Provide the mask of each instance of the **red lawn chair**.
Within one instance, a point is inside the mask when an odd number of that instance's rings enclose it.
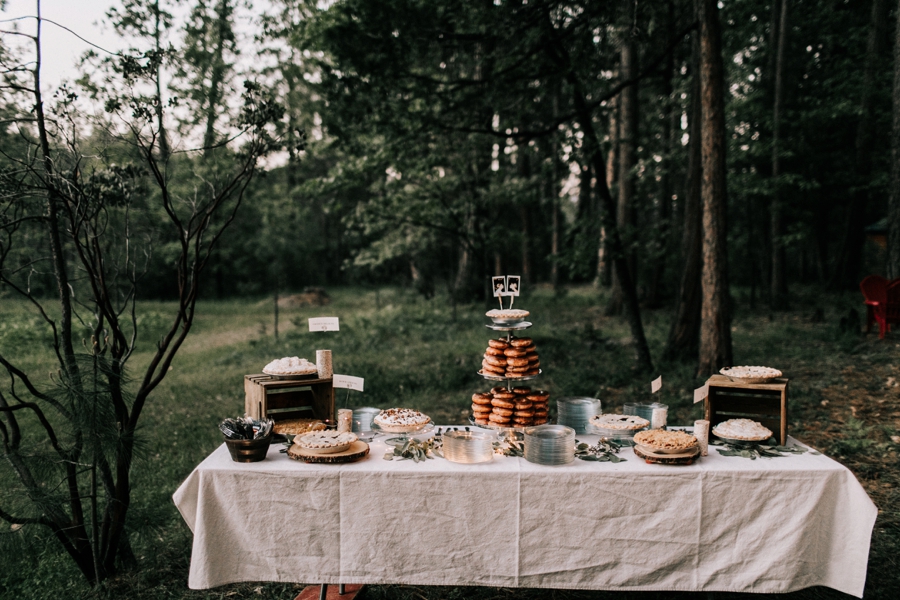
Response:
[[[900,323],[900,279],[890,282],[883,277],[875,275],[866,277],[860,284],[860,288],[864,296],[867,309],[867,333],[871,330],[872,322],[877,322],[879,326],[879,338],[883,339],[886,332],[890,331],[891,325]]]
[[[864,278],[860,285],[867,311],[866,326],[866,333],[870,332],[872,325],[875,321],[875,308],[882,307],[887,303],[887,292],[888,280],[880,275],[873,275]],[[881,322],[879,319],[879,325],[881,328]]]

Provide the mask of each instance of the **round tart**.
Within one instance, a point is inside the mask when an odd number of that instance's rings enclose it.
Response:
[[[737,419],[729,419],[718,424],[712,429],[712,433],[718,437],[725,439],[745,441],[764,441],[768,439],[772,436],[772,431],[758,422],[744,418]]]
[[[765,383],[782,376],[782,371],[773,368],[761,366],[735,366],[721,369],[720,373],[733,381],[745,383]]]
[[[308,433],[295,437],[294,444],[299,446],[309,452],[319,454],[329,454],[342,452],[348,449],[353,442],[357,441],[358,437],[355,433],[348,432],[326,431],[317,431]]]
[[[601,414],[590,417],[590,423],[596,427],[603,429],[613,430],[632,431],[643,429],[651,424],[648,420],[635,415]]]
[[[681,431],[670,431],[658,429],[653,429],[637,432],[634,437],[634,442],[652,452],[670,454],[683,453],[693,448],[697,448],[698,442],[697,437]]]
[[[272,361],[265,366],[262,370],[264,374],[280,377],[291,376],[309,375],[317,373],[317,367],[315,363],[310,363],[307,359],[295,357],[286,357]]]
[[[381,429],[387,432],[396,433],[411,432],[416,431],[428,424],[432,420],[428,416],[414,409],[400,408],[391,408],[384,410],[376,416],[373,420]]]
[[[512,323],[520,321],[531,314],[528,310],[514,309],[494,309],[485,313],[486,316],[499,323]]]

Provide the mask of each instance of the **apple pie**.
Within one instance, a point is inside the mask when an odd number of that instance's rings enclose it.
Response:
[[[683,452],[691,449],[697,447],[698,441],[696,437],[683,431],[672,431],[657,429],[653,429],[639,432],[634,436],[634,442],[655,452],[673,453],[674,452]]]

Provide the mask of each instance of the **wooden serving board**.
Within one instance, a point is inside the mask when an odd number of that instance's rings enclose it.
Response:
[[[635,455],[643,459],[648,463],[653,464],[684,465],[689,465],[693,463],[700,454],[699,447],[694,451],[682,454],[665,454],[644,452],[636,445],[633,449]]]
[[[337,464],[353,462],[361,459],[365,457],[369,454],[369,445],[362,441],[357,440],[351,444],[349,448],[345,451],[331,454],[316,454],[309,452],[295,444],[289,448],[287,454],[290,458],[308,463],[327,464]]]

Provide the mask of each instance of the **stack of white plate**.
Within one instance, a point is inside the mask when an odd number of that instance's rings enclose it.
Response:
[[[490,461],[493,457],[493,446],[494,436],[488,432],[476,431],[454,431],[446,431],[442,436],[443,440],[443,455],[448,461],[465,464],[473,464]]]
[[[352,432],[368,432],[372,431],[372,424],[374,417],[378,415],[381,411],[381,409],[370,407],[361,407],[353,410],[353,421]]]
[[[547,424],[529,427],[524,430],[524,458],[530,462],[545,465],[560,465],[574,462],[575,431],[573,428],[561,425],[553,425]]]
[[[590,417],[601,413],[601,402],[599,399],[583,397],[564,397],[557,400],[557,424],[564,425],[573,428],[577,434],[585,434],[590,432],[590,428],[589,421]]]

